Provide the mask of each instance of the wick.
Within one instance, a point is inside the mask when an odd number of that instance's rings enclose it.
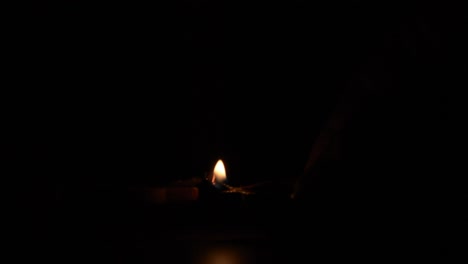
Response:
[[[248,195],[254,194],[254,192],[246,190],[245,188],[241,187],[234,187],[226,184],[222,184],[223,186],[227,188],[227,190],[223,192],[226,193],[239,193],[243,194]]]

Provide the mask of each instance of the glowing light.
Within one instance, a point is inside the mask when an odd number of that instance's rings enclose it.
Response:
[[[196,254],[200,254],[196,258],[195,264],[239,264],[254,263],[251,258],[247,252],[241,248],[233,247],[210,247],[208,248],[198,250],[200,251]]]
[[[206,260],[205,264],[239,264],[241,263],[239,258],[240,257],[235,254],[236,252],[229,251],[225,250],[223,251],[219,250],[211,253]]]
[[[225,181],[227,179],[224,164],[222,160],[218,160],[214,168],[212,181],[213,185],[215,183],[221,183]]]

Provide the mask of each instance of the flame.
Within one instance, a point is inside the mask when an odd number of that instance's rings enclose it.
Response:
[[[214,168],[213,174],[212,181],[213,184],[217,183],[221,183],[225,181],[227,177],[226,178],[226,173],[223,161],[219,159]]]

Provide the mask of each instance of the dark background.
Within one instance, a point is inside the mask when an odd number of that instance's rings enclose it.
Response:
[[[293,182],[302,174],[310,151],[331,112],[342,98],[354,103],[354,98],[364,98],[342,137],[344,142],[338,148],[343,155],[340,162],[319,166],[322,177],[319,185],[307,182],[304,186],[320,186],[320,200],[335,206],[343,198],[373,207],[371,200],[384,202],[392,208],[407,204],[406,209],[416,215],[412,205],[434,215],[443,215],[451,183],[448,178],[452,152],[447,145],[456,143],[448,119],[453,113],[455,91],[465,87],[463,78],[466,70],[463,7],[422,3],[411,5],[374,5],[358,1],[341,4],[308,3],[303,1],[267,2],[185,1],[145,5],[123,2],[96,3],[89,1],[45,1],[22,5],[10,20],[12,35],[8,40],[5,86],[10,94],[3,96],[2,126],[3,130],[1,153],[6,179],[13,179],[22,204],[51,214],[69,202],[85,207],[97,200],[123,199],[126,188],[137,185],[155,186],[178,179],[202,176],[211,169],[218,158],[224,158],[231,184],[249,184],[265,180]],[[458,198],[466,197],[461,192],[455,192]]]
[[[12,63],[5,75],[15,76],[11,85],[32,88],[16,97],[18,103],[4,113],[16,123],[8,128],[12,135],[23,135],[18,140],[5,138],[4,142],[15,149],[18,144],[28,148],[48,149],[50,155],[62,158],[82,168],[90,178],[107,182],[110,171],[131,170],[134,176],[112,176],[112,181],[152,181],[159,178],[203,176],[218,158],[225,158],[230,171],[241,182],[250,182],[252,177],[282,177],[300,174],[312,144],[342,90],[358,90],[367,85],[376,90],[384,90],[398,99],[406,100],[408,108],[403,109],[396,100],[392,107],[402,112],[419,108],[441,112],[443,96],[459,85],[457,81],[462,71],[462,8],[426,4],[402,6],[394,5],[372,5],[362,2],[335,5],[329,4],[307,4],[301,1],[266,3],[238,3],[207,1],[181,1],[168,5],[139,5],[122,2],[94,3],[79,1],[57,2],[46,1],[24,6],[21,16],[11,24],[18,26],[17,38],[12,38],[14,49]],[[437,120],[440,115],[431,116],[426,118]]]

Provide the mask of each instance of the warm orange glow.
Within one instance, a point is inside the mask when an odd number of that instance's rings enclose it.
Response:
[[[212,182],[215,183],[221,183],[225,181],[227,177],[226,178],[226,173],[223,161],[219,159],[214,168]]]
[[[197,252],[197,256],[195,256],[195,262],[193,263],[200,264],[236,264],[255,263],[252,258],[252,255],[247,251],[242,248],[236,247],[224,247],[226,246],[220,247],[212,246],[204,249],[200,248]]]
[[[232,250],[231,251],[227,250],[213,250],[215,251],[209,253],[202,262],[204,263],[202,264],[238,264],[242,263],[241,260],[240,256],[238,256],[239,253]]]

